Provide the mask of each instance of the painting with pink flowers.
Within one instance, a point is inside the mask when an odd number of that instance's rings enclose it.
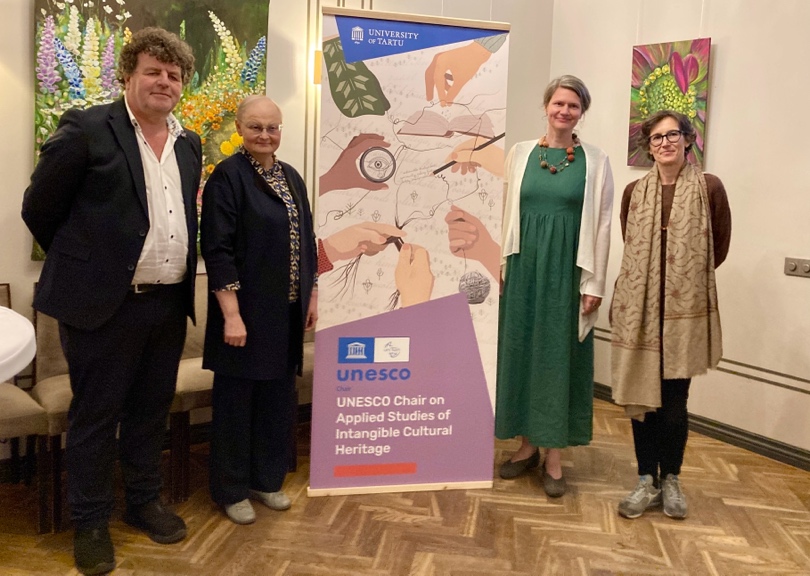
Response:
[[[265,93],[268,7],[268,0],[198,0],[194,3],[171,0],[35,0],[35,109],[34,126],[36,151],[55,130],[65,109],[108,103],[121,97],[121,86],[116,78],[117,60],[122,46],[128,42],[133,31],[148,26],[159,26],[177,34],[190,44],[195,56],[195,71],[190,84],[185,87],[174,114],[184,127],[198,133],[203,142],[203,183],[218,162],[234,152],[241,142],[234,125],[236,106],[241,99],[252,93]],[[44,254],[36,244],[31,257],[36,260],[44,259]]]
[[[631,93],[628,152],[628,166],[651,167],[653,163],[638,143],[638,136],[643,122],[657,111],[667,109],[682,113],[690,119],[697,133],[697,139],[688,156],[689,161],[702,168],[705,149],[705,138],[711,38],[700,38],[692,40],[633,46]]]

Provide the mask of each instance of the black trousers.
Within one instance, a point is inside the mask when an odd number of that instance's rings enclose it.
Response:
[[[210,451],[210,469],[209,482],[212,499],[219,505],[229,505],[248,498],[248,489],[266,492],[275,492],[280,490],[289,468],[289,457],[293,421],[293,410],[297,408],[295,400],[295,367],[291,366],[284,377],[271,380],[251,380],[214,373],[213,393],[212,433]]]
[[[659,478],[665,478],[667,474],[680,474],[688,436],[688,422],[687,401],[691,379],[668,379],[661,382],[661,407],[654,412],[646,412],[644,422],[633,419],[632,425],[639,475],[652,475],[657,482]]]
[[[68,475],[68,495],[72,520],[78,529],[97,527],[108,522],[114,503],[114,460],[119,456],[125,486],[127,506],[137,506],[158,498],[161,486],[160,459],[166,432],[167,415],[174,395],[178,368],[186,333],[185,284],[181,283],[141,294],[129,293],[115,316],[95,331],[83,331],[60,322],[60,334],[69,369],[73,397],[69,411],[69,426],[67,435],[66,464]],[[116,449],[116,433],[120,424],[118,439],[118,455]]]

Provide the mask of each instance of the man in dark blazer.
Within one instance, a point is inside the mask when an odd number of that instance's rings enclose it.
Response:
[[[70,407],[66,457],[71,515],[75,525],[74,552],[77,567],[84,574],[100,574],[115,568],[114,550],[107,526],[114,502],[113,469],[118,455],[126,489],[125,521],[160,543],[178,542],[187,535],[184,521],[161,504],[159,463],[186,330],[186,316],[193,318],[197,223],[196,200],[201,174],[201,143],[197,134],[184,130],[171,113],[192,75],[194,58],[189,47],[175,35],[159,28],[148,28],[135,33],[120,54],[118,77],[124,88],[124,98],[109,104],[65,112],[54,135],[44,144],[23,201],[22,217],[47,256],[34,299],[34,308],[58,319],[63,349],[68,362],[73,399]]]

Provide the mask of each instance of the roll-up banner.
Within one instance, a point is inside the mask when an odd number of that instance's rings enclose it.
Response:
[[[500,249],[509,25],[505,24],[333,8],[323,8],[321,111],[318,156],[319,317],[315,345],[310,495],[491,487],[493,471],[493,413],[496,367]]]

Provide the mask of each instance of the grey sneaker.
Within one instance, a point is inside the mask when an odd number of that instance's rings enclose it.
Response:
[[[639,477],[639,482],[632,492],[619,503],[618,510],[619,514],[624,517],[630,519],[634,519],[640,517],[647,509],[661,505],[662,499],[661,490],[654,487],[654,478],[650,475],[644,475]]]
[[[256,518],[255,512],[248,498],[233,504],[224,506],[224,510],[229,519],[235,523],[241,525],[250,524],[254,522]]]
[[[674,474],[668,474],[662,483],[663,501],[663,508],[664,512],[668,517],[676,519],[682,519],[686,518],[688,512],[688,508],[685,496],[681,489],[678,476]]]
[[[288,510],[291,506],[291,501],[287,495],[282,491],[274,492],[264,492],[250,489],[249,492],[249,497],[261,502],[271,509],[279,511]]]

